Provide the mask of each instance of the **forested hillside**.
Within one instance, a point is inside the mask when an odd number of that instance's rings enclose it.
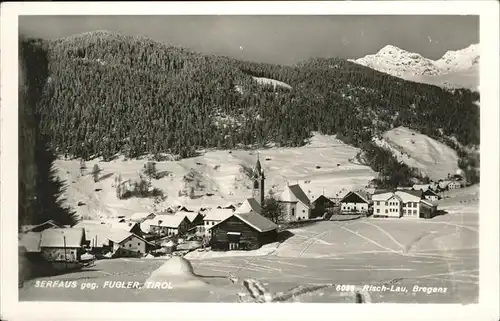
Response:
[[[312,59],[292,67],[240,61],[231,58],[200,54],[144,38],[124,36],[107,32],[93,32],[53,41],[38,42],[49,51],[48,74],[38,107],[42,133],[50,137],[51,145],[59,154],[87,158],[98,156],[108,159],[120,152],[131,158],[144,154],[174,154],[184,157],[193,156],[199,148],[229,148],[247,146],[264,146],[270,142],[280,146],[300,146],[313,130],[326,134],[336,134],[350,144],[369,150],[372,156],[374,146],[365,144],[374,136],[395,126],[403,125],[442,141],[448,141],[447,136],[453,136],[464,146],[479,145],[479,109],[472,103],[479,100],[479,94],[465,89],[452,92],[433,86],[405,81],[341,59]],[[278,80],[290,85],[292,89],[259,84],[253,77],[264,77]]]
[[[35,107],[41,96],[47,70],[46,55],[47,53],[40,42],[27,41],[23,38],[20,42],[19,50],[20,62],[19,107],[19,192],[18,203],[19,207],[18,216],[19,227],[25,224],[39,224],[50,219],[62,225],[75,223],[77,219],[74,212],[67,208],[60,197],[64,189],[64,183],[57,178],[53,164],[56,158],[53,153],[49,150],[46,137],[39,132],[39,121]]]

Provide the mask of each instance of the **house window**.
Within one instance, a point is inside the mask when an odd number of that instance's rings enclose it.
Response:
[[[140,243],[137,243],[138,246],[140,246]]]
[[[304,210],[301,212],[305,213],[305,210]]]
[[[132,244],[129,243],[129,247],[132,247]]]
[[[379,205],[380,205],[380,201],[377,201],[376,204]]]
[[[386,208],[385,213],[388,213],[388,210]]]
[[[215,223],[216,222],[212,222],[212,227]]]
[[[418,206],[416,201],[415,203],[414,201],[413,206],[414,207],[416,208]]]
[[[377,209],[377,213],[380,213],[380,209]]]
[[[417,210],[413,210],[413,214],[416,215],[417,214]]]
[[[295,214],[295,210],[296,209],[292,208],[292,213],[291,211],[293,217]]]

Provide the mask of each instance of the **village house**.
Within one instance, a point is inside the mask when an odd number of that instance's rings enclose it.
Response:
[[[254,250],[259,248],[265,244],[272,243],[277,241],[277,225],[268,219],[254,212],[247,213],[236,213],[214,225],[211,229],[211,239],[210,244],[213,250]]]
[[[332,210],[335,206],[335,202],[334,202],[325,196],[324,195],[320,195],[319,197],[314,200],[311,204],[312,204],[311,214],[311,218],[314,218],[323,216],[328,210]]]
[[[428,219],[432,218],[436,215],[438,211],[437,209],[437,205],[430,201],[424,199],[420,201],[420,217]]]
[[[83,228],[50,228],[40,232],[40,239],[39,248],[42,255],[48,262],[64,262],[79,263],[81,256],[84,252],[84,246],[86,243],[86,236]]]
[[[440,198],[440,197],[437,193],[430,189],[429,189],[425,191],[424,191],[422,195],[424,199],[425,199],[432,202],[438,201]]]
[[[420,201],[423,197],[423,193],[419,189],[419,191],[408,190],[406,191],[395,191],[395,195],[399,196],[402,202],[402,211],[401,216],[408,217],[416,217],[416,218],[420,217]]]
[[[463,187],[463,183],[460,181],[450,181],[448,185],[448,190],[459,189]]]
[[[234,214],[233,210],[229,209],[220,209],[216,208],[216,209],[209,210],[203,219],[204,223],[205,231],[206,235],[210,235],[209,230],[211,227],[225,219],[229,217]]]
[[[253,198],[249,198],[244,201],[241,205],[241,206],[237,208],[235,212],[238,213],[247,213],[252,211],[256,213],[261,215],[262,213],[262,208],[258,201],[257,200]]]
[[[399,218],[402,214],[402,205],[403,201],[399,196],[391,192],[385,192],[381,193],[372,195],[373,207],[373,217],[393,217]]]
[[[302,189],[299,184],[294,185],[287,185],[282,193],[279,198],[279,202],[283,205],[284,216],[284,220],[287,222],[306,220],[310,218],[311,214],[311,204],[309,199]]]
[[[154,219],[149,221],[150,228],[150,232],[155,234],[169,236],[181,236],[185,234],[188,230],[191,223],[188,218],[184,215],[179,215],[165,214],[163,215],[157,215]]]
[[[89,224],[85,226],[85,230],[87,237],[88,245],[90,248],[92,253],[99,255],[105,255],[109,257],[138,257],[143,255],[149,251],[154,245],[138,235],[135,234],[123,229],[110,228],[105,225],[95,225]]]
[[[147,220],[153,219],[157,216],[153,213],[145,212],[142,212],[138,213],[134,213],[134,214],[130,216],[129,220],[133,222],[141,223]]]
[[[197,212],[183,212],[179,212],[174,215],[184,215],[189,221],[190,222],[188,230],[189,232],[193,232],[196,234],[203,234],[205,230],[204,223],[203,218],[204,220],[204,217],[201,213]]]
[[[46,229],[51,228],[59,228],[63,227],[56,224],[53,220],[49,220],[40,224],[34,225],[22,225],[21,228],[21,232],[40,232]]]
[[[346,213],[352,213],[350,212],[359,213],[367,213],[369,208],[370,203],[370,199],[367,194],[360,191],[351,191],[344,196],[340,201],[341,212]]]
[[[397,217],[430,218],[434,217],[437,212],[437,205],[430,201],[425,199],[422,191],[407,190],[403,191],[402,190],[394,192],[386,192],[372,195],[372,199],[374,203],[374,217]]]

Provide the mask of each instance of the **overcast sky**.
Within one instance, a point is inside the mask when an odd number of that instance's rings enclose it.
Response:
[[[95,30],[117,31],[127,35],[144,35],[160,41],[189,48],[201,52],[219,54],[247,60],[275,63],[290,64],[312,57],[328,57],[357,58],[374,53],[389,43],[406,50],[419,53],[428,58],[437,59],[448,50],[462,49],[473,43],[479,43],[479,16],[338,16],[32,16],[20,17],[19,21],[20,31],[28,35],[52,39]]]

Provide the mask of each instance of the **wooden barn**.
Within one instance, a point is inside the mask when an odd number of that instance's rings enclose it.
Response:
[[[85,229],[81,228],[50,228],[41,232],[41,236],[39,248],[40,248],[42,255],[48,262],[71,262],[75,263],[80,261],[80,257],[84,252],[84,246],[86,243]]]
[[[323,195],[321,195],[312,202],[311,217],[312,218],[320,217],[324,215],[327,211],[332,209],[335,207],[335,203],[331,200]]]
[[[254,212],[247,213],[236,213],[215,225],[211,229],[211,237],[210,244],[213,250],[254,250],[259,248],[265,244],[272,243],[277,241],[277,225],[266,218]]]

